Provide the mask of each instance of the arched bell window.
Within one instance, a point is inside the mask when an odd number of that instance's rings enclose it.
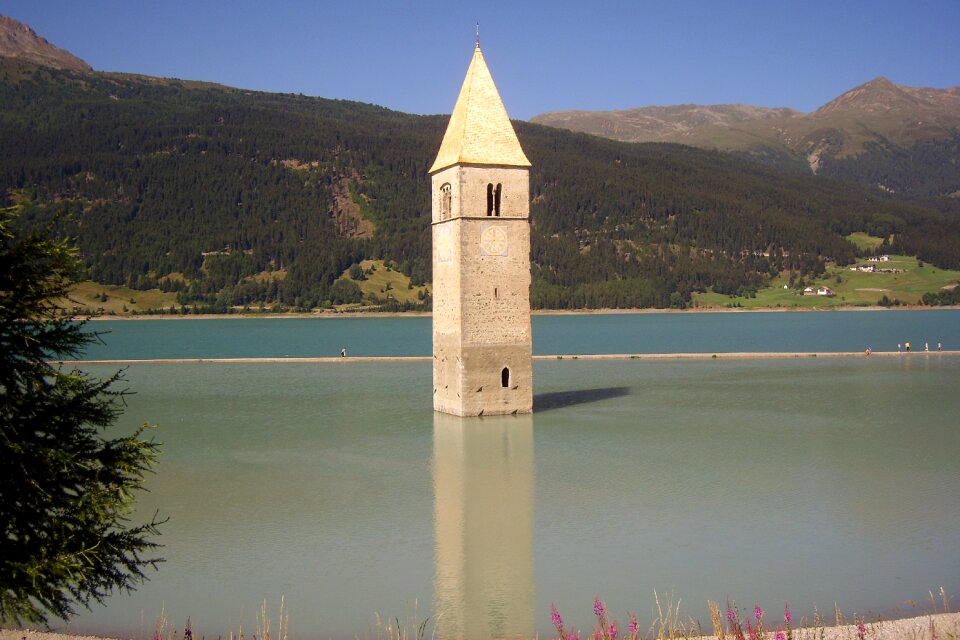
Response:
[[[502,182],[495,185],[491,183],[487,183],[487,216],[500,216],[501,208]]]
[[[452,203],[452,195],[450,183],[444,183],[440,188],[441,197],[440,220],[448,219],[451,215]]]
[[[510,371],[508,367],[504,367],[501,372],[501,381],[502,387],[506,388],[510,386]]]

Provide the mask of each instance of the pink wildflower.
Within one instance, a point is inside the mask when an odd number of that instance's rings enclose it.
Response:
[[[553,603],[551,603],[551,618],[552,622],[557,630],[562,634],[563,622],[561,617],[558,611]]]
[[[603,604],[598,597],[595,597],[594,607],[593,608],[595,615],[599,616],[603,615],[605,610]]]
[[[785,603],[784,612],[784,621],[787,625],[791,625],[792,617],[789,607],[788,603]]]
[[[612,623],[608,626],[607,633],[607,637],[611,640],[616,640],[618,633],[618,629],[616,623]]]
[[[859,640],[865,640],[866,631],[864,623],[862,617],[857,617],[857,636]]]
[[[638,623],[635,614],[631,613],[630,616],[630,620],[628,626],[628,631],[631,638],[635,638],[638,633]]]
[[[759,604],[756,604],[755,607],[754,612],[755,618],[758,622],[762,619],[763,611]]]
[[[778,628],[778,629],[775,635],[775,640],[786,640],[786,637],[782,629]]]
[[[754,629],[750,620],[748,618],[746,621],[747,626],[747,630],[750,640],[757,640],[758,634],[758,629]]]

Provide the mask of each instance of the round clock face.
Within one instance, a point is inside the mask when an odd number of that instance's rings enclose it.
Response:
[[[498,256],[505,255],[508,245],[508,240],[506,232],[498,226],[489,226],[481,232],[480,246],[485,254]]]

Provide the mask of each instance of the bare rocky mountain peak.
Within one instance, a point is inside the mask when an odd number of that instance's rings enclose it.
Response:
[[[574,111],[546,113],[531,119],[536,123],[559,127],[629,142],[670,142],[751,154],[806,164],[815,174],[828,160],[859,154],[869,143],[878,141],[908,147],[919,141],[950,138],[960,126],[960,87],[945,89],[906,87],[880,76],[844,93],[812,113],[806,114],[787,108],[774,109],[741,104],[653,106],[615,111]]]
[[[898,85],[881,76],[846,92],[820,108],[814,113],[821,115],[843,110],[867,113],[883,113],[901,110],[915,110],[919,111],[940,110],[954,111],[960,115],[960,86],[949,89],[917,88]]]
[[[65,50],[58,48],[40,36],[27,25],[7,16],[0,15],[0,57],[4,57],[20,59],[31,63],[58,69],[66,69],[83,73],[94,71],[89,64]]]

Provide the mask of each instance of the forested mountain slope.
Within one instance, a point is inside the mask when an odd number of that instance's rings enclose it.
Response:
[[[117,74],[83,73],[34,66],[21,60],[0,59],[0,205],[20,208],[22,225],[40,222],[59,212],[61,231],[76,236],[93,280],[181,290],[182,300],[221,307],[262,302],[307,308],[350,297],[332,285],[351,264],[374,257],[392,261],[417,283],[430,280],[430,182],[426,172],[437,151],[447,116],[412,116],[369,105],[286,94],[248,92],[210,84]],[[894,237],[892,250],[912,254],[944,267],[960,267],[960,220],[955,201],[908,200],[797,172],[783,171],[721,153],[668,144],[628,144],[522,122],[515,127],[532,164],[533,306],[557,308],[683,305],[695,290],[742,291],[762,286],[768,276],[786,267],[816,273],[826,259],[851,262],[857,249],[842,238],[853,230]]]

